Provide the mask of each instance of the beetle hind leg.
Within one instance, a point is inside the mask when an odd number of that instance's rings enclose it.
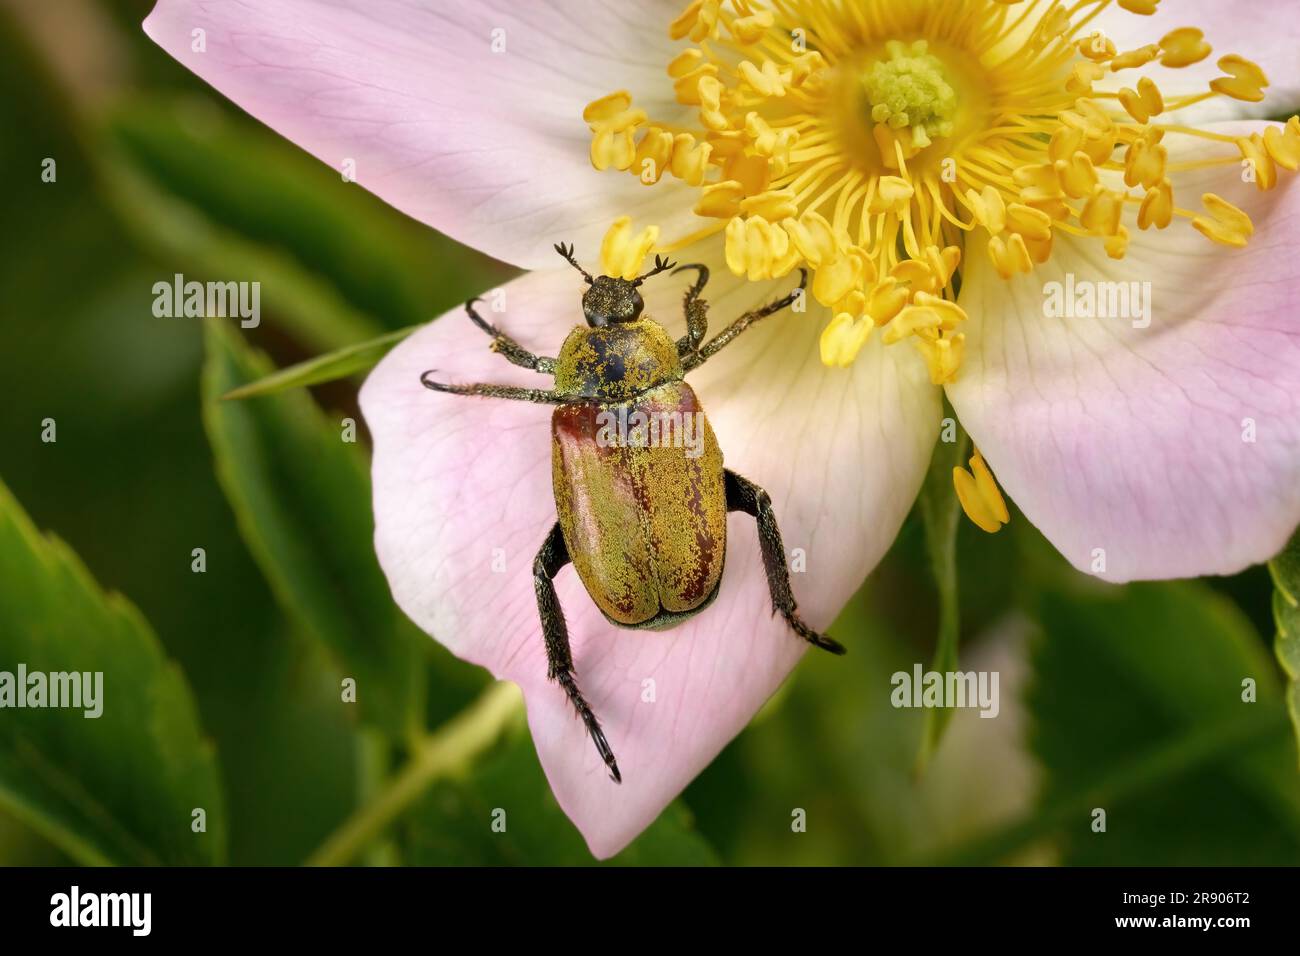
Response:
[[[558,682],[583,722],[599,754],[606,765],[614,782],[621,783],[621,775],[611,748],[597,719],[578,687],[574,673],[566,622],[553,583],[554,577],[570,560],[560,526],[557,522],[553,527],[534,561],[533,574],[548,661],[548,678]]]
[[[838,655],[844,654],[846,650],[840,643],[808,626],[797,613],[797,605],[792,591],[783,543],[769,497],[763,489],[733,471],[725,470],[726,497],[728,510],[744,512],[756,518],[761,551],[774,611],[780,613],[790,627],[800,638],[817,647]]]

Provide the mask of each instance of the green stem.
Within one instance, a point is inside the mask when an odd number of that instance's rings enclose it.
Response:
[[[505,681],[491,686],[469,707],[424,739],[402,771],[330,836],[306,861],[310,866],[338,866],[350,863],[436,780],[457,772],[492,744],[521,710],[521,697],[516,686]]]
[[[1268,564],[1275,587],[1272,604],[1276,626],[1274,650],[1287,678],[1284,695],[1297,742],[1300,745],[1300,529],[1280,554]]]
[[[952,449],[943,448],[942,443],[936,448],[920,503],[928,552],[939,599],[939,626],[935,652],[929,670],[944,673],[957,669],[960,624],[956,545],[961,512],[952,483],[952,467],[963,463],[971,446],[968,435],[959,427]],[[953,712],[950,708],[931,708],[925,714],[921,745],[914,769],[919,777],[938,747]]]
[[[995,864],[1009,856],[1088,818],[1092,808],[1112,806],[1157,783],[1180,776],[1227,754],[1239,753],[1290,729],[1277,711],[1259,708],[1240,720],[1217,724],[1202,733],[1188,734],[1154,748],[1105,775],[1091,788],[1071,795],[1037,811],[1031,817],[1016,821],[937,854],[917,865],[966,866]]]
[[[392,771],[395,760],[395,749],[390,742],[387,734],[373,727],[361,727],[358,733],[358,803],[364,805],[377,796],[383,789]],[[360,861],[363,866],[379,866],[388,864],[393,856],[394,849],[390,842],[375,840],[366,847]]]

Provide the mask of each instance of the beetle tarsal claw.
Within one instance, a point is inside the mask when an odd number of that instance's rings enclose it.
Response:
[[[687,294],[697,297],[703,290],[709,278],[709,270],[703,263],[690,263],[675,266],[671,274],[676,275],[684,271],[693,270],[697,272],[696,282],[688,290]]]
[[[816,645],[838,656],[844,656],[847,652],[847,648],[829,636],[818,634],[819,640]]]

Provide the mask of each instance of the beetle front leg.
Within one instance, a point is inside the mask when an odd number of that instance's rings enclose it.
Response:
[[[696,368],[723,348],[756,322],[791,305],[803,294],[806,288],[808,275],[807,270],[800,268],[801,278],[799,286],[784,297],[758,309],[745,313],[693,354],[685,357],[683,363],[686,372]]]
[[[567,396],[544,389],[535,389],[513,386],[480,383],[463,385],[438,382],[429,378],[433,370],[422,373],[420,380],[425,387],[435,391],[460,395],[491,397],[523,401],[540,404],[564,404],[584,401],[584,399]]]
[[[783,543],[769,497],[763,489],[729,469],[724,472],[728,511],[741,511],[756,518],[760,546],[774,612],[780,612],[791,628],[801,638],[813,645],[836,654],[844,654],[847,650],[835,640],[812,629],[797,615],[797,606],[791,587]]]
[[[547,374],[554,374],[556,359],[537,355],[523,348],[514,339],[498,330],[494,325],[483,318],[475,311],[474,306],[482,298],[474,298],[465,303],[465,309],[472,322],[493,338],[491,348],[513,364]]]
[[[696,352],[707,331],[707,316],[708,304],[700,296],[709,278],[709,270],[704,264],[686,264],[674,269],[673,274],[689,269],[697,270],[698,275],[697,280],[685,293],[683,307],[688,333],[676,343],[678,355],[683,358]]]
[[[533,574],[539,611],[548,661],[548,678],[557,681],[562,687],[584,724],[599,754],[606,765],[614,782],[621,783],[621,775],[614,756],[596,717],[578,688],[575,678],[566,622],[553,583],[554,577],[570,560],[558,521],[553,527],[534,561]]]

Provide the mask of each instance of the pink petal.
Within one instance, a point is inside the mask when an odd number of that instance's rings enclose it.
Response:
[[[1163,68],[1156,63],[1142,69],[1120,72],[1114,82],[1097,87],[1109,89],[1136,85],[1139,75],[1150,75],[1168,98],[1175,93],[1208,92],[1210,80],[1226,74],[1216,66],[1221,57],[1235,53],[1260,65],[1272,84],[1264,90],[1266,99],[1257,105],[1221,96],[1178,112],[1176,121],[1200,123],[1251,117],[1279,117],[1300,109],[1300,19],[1294,5],[1273,0],[1164,0],[1152,16],[1136,16],[1112,4],[1083,33],[1099,30],[1106,34],[1121,52],[1156,43],[1172,30],[1182,27],[1199,27],[1214,51],[1198,64],[1176,69]]]
[[[948,396],[1006,491],[1073,565],[1090,571],[1094,549],[1105,548],[1107,580],[1119,581],[1232,573],[1275,555],[1300,520],[1300,242],[1295,225],[1300,209],[1300,186],[1290,174],[1269,194],[1242,183],[1236,165],[1175,176],[1176,201],[1182,206],[1198,206],[1201,193],[1213,191],[1252,215],[1257,232],[1243,251],[1212,244],[1179,219],[1166,231],[1135,232],[1125,260],[1108,260],[1098,242],[1059,238],[1053,259],[1032,274],[1004,284],[983,254],[971,253],[961,301],[971,316],[965,365]],[[1068,272],[1078,281],[1152,282],[1153,321],[1148,329],[1134,329],[1129,319],[1044,318],[1045,283],[1065,281]],[[1210,128],[1235,135],[1259,126],[1235,122]],[[1255,423],[1257,441],[1243,441],[1248,418]]]
[[[666,33],[677,4],[657,0],[628,4],[573,0],[553,4],[446,0],[258,0],[161,0],[144,23],[144,30],[173,57],[261,121],[338,170],[353,159],[356,181],[402,211],[465,243],[520,267],[553,266],[549,245],[561,238],[592,248],[617,215],[662,226],[667,236],[693,229],[693,191],[672,179],[648,189],[629,173],[595,173],[589,159],[590,132],[581,116],[585,104],[618,88],[628,88],[653,115],[671,119],[680,113],[664,68],[676,51]],[[194,52],[193,30],[206,30],[206,52]],[[493,53],[494,30],[504,30],[505,52]]]
[[[569,623],[578,680],[602,723],[624,774],[622,786],[613,784],[560,688],[549,682],[530,570],[532,560],[556,517],[550,484],[549,407],[437,394],[420,387],[420,372],[435,367],[446,380],[549,385],[551,379],[515,368],[488,350],[488,339],[461,314],[452,313],[417,333],[383,360],[362,389],[362,406],[374,439],[376,547],[397,601],[410,617],[456,653],[523,687],[535,743],[557,799],[599,858],[624,848],[742,728],[798,662],[805,647],[772,612],[752,518],[730,516],[728,557],[719,597],[711,607],[678,628],[663,632],[616,629],[600,615],[570,567],[560,571],[556,586]],[[941,417],[938,397],[913,351],[870,346],[851,371],[825,370],[818,359],[817,338],[825,317],[810,313],[773,315],[691,376],[730,466],[770,491],[788,550],[805,549],[808,573],[793,575],[801,612],[815,628],[828,625],[891,543],[914,498],[928,462]],[[492,318],[526,345],[554,355],[566,331],[579,321],[580,278],[568,269],[528,274],[507,286],[509,312]],[[740,284],[717,263],[709,291],[713,330],[794,282]],[[687,276],[651,280],[647,309],[682,335],[681,298]],[[504,572],[492,573],[493,555],[504,561]],[[644,701],[648,681],[654,681],[654,702]]]

